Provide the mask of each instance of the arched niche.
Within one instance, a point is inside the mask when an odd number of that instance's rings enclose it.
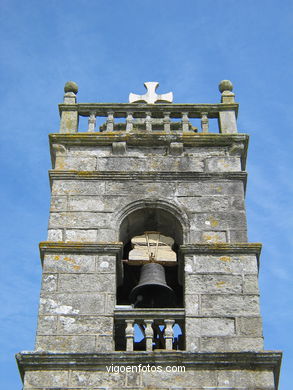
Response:
[[[140,235],[147,231],[157,231],[167,236],[172,237],[177,245],[181,245],[186,240],[187,232],[187,219],[182,211],[177,209],[174,205],[160,201],[144,201],[140,202],[137,202],[131,205],[121,214],[120,218],[119,241],[121,241],[125,244],[130,241],[132,237]]]
[[[123,242],[124,246],[123,257],[124,262],[123,266],[124,270],[123,284],[119,286],[117,293],[117,304],[129,304],[128,297],[131,291],[137,284],[139,280],[141,267],[126,264],[131,247],[131,238],[142,235],[147,231],[158,232],[174,239],[174,244],[172,249],[177,253],[180,245],[184,243],[184,239],[186,235],[186,221],[178,209],[169,203],[156,201],[143,201],[130,205],[128,209],[124,210],[120,217],[119,240]],[[164,267],[168,285],[172,288],[178,298],[177,303],[177,307],[183,307],[183,298],[182,279],[181,275],[182,271],[178,259],[176,265]]]

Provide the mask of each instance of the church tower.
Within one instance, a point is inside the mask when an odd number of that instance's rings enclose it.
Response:
[[[164,390],[178,389],[277,390],[281,356],[279,351],[264,351],[259,303],[258,275],[261,244],[247,242],[247,233],[245,208],[246,162],[248,135],[237,132],[237,114],[239,104],[235,103],[232,82],[225,80],[220,83],[221,104],[173,104],[173,93],[157,94],[158,82],[145,82],[146,93],[142,95],[129,94],[129,103],[76,103],[77,85],[73,82],[66,83],[64,101],[59,107],[61,119],[60,132],[49,135],[52,164],[50,172],[51,204],[47,241],[39,243],[43,272],[35,351],[18,353],[17,359],[25,390],[74,389],[153,389]],[[79,129],[79,117],[88,117],[88,129]]]

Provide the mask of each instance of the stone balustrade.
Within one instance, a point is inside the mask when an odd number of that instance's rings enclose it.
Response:
[[[237,126],[236,119],[238,111],[238,104],[235,103],[232,82],[225,80],[220,83],[219,88],[221,92],[221,103],[217,104],[184,104],[162,103],[157,104],[137,103],[77,103],[76,96],[78,89],[76,84],[72,82],[66,83],[65,88],[64,103],[59,105],[61,120],[60,133],[76,133],[79,129],[79,117],[88,117],[88,132],[106,133],[113,132],[124,132],[128,133],[137,132],[159,132],[170,133],[174,132],[194,134],[198,132],[206,133],[209,132],[209,123],[210,119],[214,119],[218,120],[218,125],[219,133],[237,133]],[[200,129],[195,128],[189,120],[200,119]],[[105,119],[104,123],[100,127],[96,126],[96,120],[99,116]]]
[[[139,351],[165,350],[167,351],[184,349],[184,309],[128,309],[127,305],[125,310],[120,307],[114,312],[115,322],[115,338],[116,350]]]

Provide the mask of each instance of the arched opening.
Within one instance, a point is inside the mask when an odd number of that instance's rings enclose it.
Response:
[[[117,290],[117,305],[130,305],[147,308],[156,307],[183,307],[183,289],[180,283],[178,251],[179,247],[183,242],[183,228],[181,223],[177,217],[170,211],[153,204],[151,205],[136,209],[125,216],[120,225],[120,241],[124,243],[123,258],[123,281]],[[146,258],[140,255],[135,256],[134,244],[143,241],[143,237],[148,237],[151,231],[153,237],[159,236],[157,246],[163,245],[162,241],[169,242],[170,248],[169,252],[165,249],[158,258]],[[161,290],[163,296],[163,291],[168,292],[169,287],[175,297],[172,302],[165,299],[158,303],[151,297],[140,305],[139,301],[140,295],[135,295],[134,290],[140,290],[141,284],[144,292],[145,293],[153,293],[153,298]],[[156,275],[150,275],[146,274],[146,263],[152,262],[158,265],[149,268],[161,270],[163,266],[163,275],[160,282],[154,282]],[[144,248],[144,253],[147,253],[148,248]],[[164,284],[165,289],[159,286]],[[174,254],[175,258],[171,256],[171,252]],[[147,245],[150,245],[147,239]],[[166,252],[166,258],[163,257]]]

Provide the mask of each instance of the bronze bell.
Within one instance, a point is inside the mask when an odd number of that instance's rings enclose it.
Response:
[[[166,280],[164,267],[158,263],[150,262],[142,266],[139,282],[137,286],[133,288],[129,296],[130,302],[134,304],[134,307],[141,308],[157,308],[176,307],[176,301],[174,291],[167,285]]]

